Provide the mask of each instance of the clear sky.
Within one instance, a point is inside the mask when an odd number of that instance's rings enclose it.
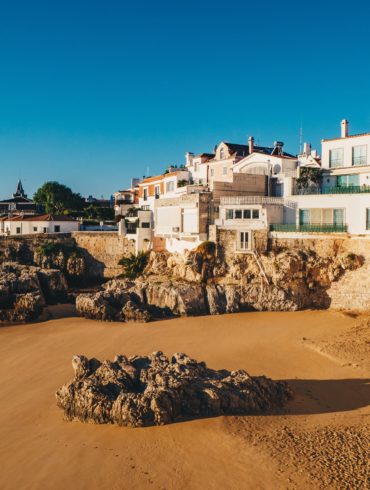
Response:
[[[350,119],[350,132],[370,132],[370,2],[354,0],[350,2],[326,0],[295,1],[201,0],[142,1],[110,0],[0,0],[0,198],[9,197],[20,175],[29,196],[46,180],[56,180],[85,195],[108,196],[116,190],[128,186],[131,177],[161,172],[168,164],[183,163],[185,151],[210,152],[221,140],[245,144],[249,135],[253,135],[259,144],[270,144],[276,139],[284,141],[287,151],[297,153],[299,148],[299,127],[303,125],[303,138],[319,148],[321,138],[338,136],[340,120],[345,117]]]

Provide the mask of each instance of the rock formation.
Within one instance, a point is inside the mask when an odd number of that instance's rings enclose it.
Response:
[[[263,376],[251,377],[244,370],[232,371],[208,369],[204,362],[198,362],[181,353],[174,354],[169,360],[162,352],[156,352],[149,356],[142,357],[138,356],[128,357],[121,355],[115,357],[114,361],[100,361],[94,358],[88,359],[84,356],[75,356],[72,361],[74,372],[74,379],[56,392],[57,406],[64,410],[65,418],[70,421],[76,419],[83,422],[108,423],[132,427],[140,427],[152,425],[162,425],[181,420],[209,416],[264,413],[281,407],[291,396],[291,391],[285,382],[271,380]]]
[[[36,320],[41,313],[44,306],[49,303],[53,303],[61,300],[65,300],[67,293],[67,283],[65,277],[60,271],[50,269],[44,270],[37,267],[22,265],[11,262],[5,262],[0,268],[0,321],[9,322],[23,322]]]
[[[209,253],[196,250],[182,255],[163,252],[151,252],[144,276],[133,282],[125,280],[114,280],[105,284],[100,292],[94,294],[80,295],[77,299],[77,310],[85,317],[113,321],[148,321],[155,317],[172,316],[192,316],[210,314],[218,314],[252,310],[263,311],[292,311],[305,308],[327,308],[330,304],[330,299],[325,291],[348,270],[354,270],[362,265],[361,257],[349,253],[336,254],[331,257],[321,257],[312,252],[307,252],[292,250],[271,252],[261,256],[258,263],[255,257],[249,254],[241,255],[223,256],[222,260]],[[265,274],[261,274],[261,266]]]

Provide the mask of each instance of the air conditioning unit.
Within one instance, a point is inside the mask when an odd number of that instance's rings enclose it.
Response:
[[[178,227],[173,227],[172,230],[174,232],[179,232],[180,230],[180,228]]]

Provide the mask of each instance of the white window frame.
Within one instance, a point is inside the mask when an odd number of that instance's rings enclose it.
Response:
[[[241,252],[250,251],[251,249],[251,240],[252,238],[251,231],[238,231],[237,240],[237,251],[243,251]]]
[[[343,167],[344,165],[344,148],[334,148],[329,150],[329,166],[330,168],[334,168]],[[336,154],[333,152],[340,152],[341,154],[341,158],[335,157],[337,158],[333,158],[333,154]]]
[[[367,145],[357,145],[352,147],[352,166],[359,166],[366,165],[367,163]],[[361,154],[356,156],[354,152],[359,149]]]

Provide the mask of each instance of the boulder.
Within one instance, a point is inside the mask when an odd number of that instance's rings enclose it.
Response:
[[[144,323],[149,322],[152,318],[152,316],[148,309],[142,306],[135,304],[133,301],[129,300],[122,309],[122,314],[124,322],[135,322]]]
[[[218,371],[208,368],[204,362],[199,362],[179,352],[168,358],[161,352],[156,352],[148,356],[127,357],[123,355],[116,356],[113,362],[88,359],[84,356],[74,356],[72,363],[75,374],[74,379],[60,388],[56,393],[57,406],[63,410],[65,419],[70,421],[75,420],[100,424],[111,423],[122,426],[139,427],[154,425],[162,425],[186,419],[223,415],[241,415],[265,413],[283,406],[293,395],[286,382],[272,380],[263,376],[252,377],[244,370],[232,371],[222,370]]]
[[[67,284],[64,276],[61,271],[49,269],[45,270],[33,266],[21,265],[17,263],[7,262],[0,266],[0,321],[13,322],[23,322],[36,320],[41,313],[43,306],[50,302],[60,301],[65,299],[67,292]]]

